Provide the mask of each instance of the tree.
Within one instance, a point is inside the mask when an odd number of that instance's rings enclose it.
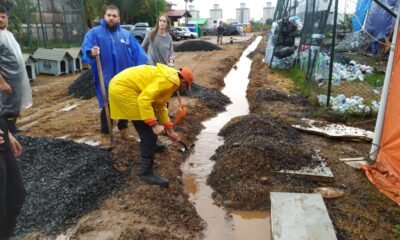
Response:
[[[83,0],[84,4],[85,14],[86,18],[85,20],[88,27],[91,28],[94,26],[93,22],[97,19],[102,17],[104,14],[104,8],[105,4],[104,0]]]

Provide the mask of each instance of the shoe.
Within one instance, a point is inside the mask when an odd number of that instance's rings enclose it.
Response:
[[[165,144],[164,144],[161,142],[157,142],[156,145],[155,151],[156,153],[160,153],[164,151],[166,147]]]
[[[130,141],[134,140],[134,138],[131,134],[130,136],[129,129],[127,128],[122,129],[120,131],[121,137],[123,140]]]
[[[146,175],[139,175],[139,178],[144,181],[151,184],[159,185],[161,187],[167,187],[169,185],[169,181],[164,179],[159,176],[153,171],[150,174]]]
[[[164,179],[159,176],[153,171],[154,159],[155,158],[143,158],[142,156],[141,160],[141,164],[138,175],[141,180],[146,182],[152,184],[158,185],[162,187],[166,187],[169,185],[169,181]]]

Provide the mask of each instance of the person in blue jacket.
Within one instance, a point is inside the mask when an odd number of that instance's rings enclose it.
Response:
[[[127,68],[140,65],[147,64],[148,59],[144,50],[131,33],[125,30],[120,27],[120,13],[118,8],[112,4],[106,7],[104,19],[101,19],[100,25],[93,28],[86,33],[82,46],[83,60],[91,66],[93,72],[97,98],[99,105],[102,110],[100,115],[101,125],[101,132],[104,134],[108,134],[107,122],[99,78],[95,57],[99,55],[100,57],[104,79],[105,89],[108,98],[108,86],[111,79],[118,73]],[[126,140],[131,139],[128,130],[128,120],[118,120],[118,129],[120,130],[122,138]]]

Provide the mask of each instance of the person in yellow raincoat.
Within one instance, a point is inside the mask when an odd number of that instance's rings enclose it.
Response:
[[[186,90],[192,83],[193,79],[193,75],[190,69],[184,68],[177,70],[162,64],[158,64],[155,66],[145,65],[129,68],[124,70],[112,78],[109,87],[109,96],[111,119],[123,119],[132,120],[134,126],[140,137],[141,165],[139,171],[139,178],[144,181],[161,186],[168,186],[169,182],[156,174],[153,169],[155,152],[158,135],[165,133],[173,140],[177,141],[180,139],[178,134],[173,129],[173,124],[170,120],[168,114],[167,103],[176,90]]]

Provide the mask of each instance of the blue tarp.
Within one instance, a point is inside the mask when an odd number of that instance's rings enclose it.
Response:
[[[393,28],[395,20],[389,13],[374,2],[372,3],[367,16],[365,26],[366,31],[377,39],[381,39],[389,35]],[[383,4],[390,8],[393,12],[397,4],[398,0],[380,0]]]
[[[358,0],[357,3],[355,16],[352,19],[353,27],[353,31],[356,32],[360,31],[362,27],[367,13],[370,7],[371,3],[372,0]]]

